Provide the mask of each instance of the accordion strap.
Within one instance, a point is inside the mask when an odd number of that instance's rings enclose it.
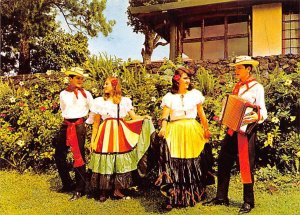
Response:
[[[249,126],[247,130],[246,129],[246,134],[252,133],[251,132],[256,125],[257,125],[259,120],[260,120],[261,116],[260,111],[260,106],[256,105],[254,105],[254,108],[257,110],[258,120],[254,123],[250,125]]]
[[[247,84],[247,89],[240,94],[239,96],[241,97],[243,95],[249,90],[254,87],[257,83],[258,82],[255,83],[251,86],[249,88]]]

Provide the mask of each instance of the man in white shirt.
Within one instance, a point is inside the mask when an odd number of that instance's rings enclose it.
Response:
[[[228,129],[227,133],[223,142],[222,141],[221,149],[218,160],[218,182],[216,198],[208,202],[204,203],[204,205],[229,205],[228,193],[230,177],[230,173],[235,160],[239,161],[242,182],[244,187],[244,202],[240,209],[239,214],[249,213],[254,207],[254,190],[253,192],[254,179],[253,172],[254,174],[255,156],[255,147],[257,128],[256,123],[262,123],[267,117],[267,112],[265,104],[264,91],[263,86],[256,81],[251,75],[252,68],[257,66],[260,63],[248,56],[240,56],[236,58],[235,63],[229,65],[235,67],[235,76],[239,81],[233,90],[232,94],[244,99],[259,108],[257,112],[253,111],[249,112],[243,119],[243,124],[247,124],[240,129],[245,129],[246,133],[238,132]]]
[[[91,93],[81,87],[85,79],[83,78],[87,76],[82,68],[74,67],[64,73],[68,75],[70,83],[68,87],[60,93],[60,107],[64,120],[55,143],[55,155],[54,155],[57,167],[63,186],[59,192],[70,192],[75,190],[74,194],[70,200],[71,201],[78,199],[84,194],[85,188],[86,173],[85,158],[85,149],[84,147],[86,135],[86,129],[84,119],[88,114],[93,101]],[[71,149],[74,161],[75,178],[76,184],[74,184],[70,176],[66,159],[69,147]]]

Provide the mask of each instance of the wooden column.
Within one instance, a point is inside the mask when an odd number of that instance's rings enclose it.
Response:
[[[169,59],[174,62],[175,62],[177,55],[176,57],[177,41],[177,27],[175,23],[173,22],[171,22],[170,25],[170,48]]]
[[[224,18],[224,59],[228,59],[228,18],[226,15]]]
[[[251,19],[251,15],[249,15],[248,18],[247,26],[248,40],[248,55],[251,56],[252,56],[252,38],[251,23],[252,23]]]
[[[177,41],[176,56],[182,58],[183,48],[183,41],[182,43],[183,37],[183,25],[182,20],[179,24],[177,32]]]
[[[205,28],[205,24],[204,19],[202,19],[201,28],[201,54],[200,59],[203,60],[204,58],[204,42]]]

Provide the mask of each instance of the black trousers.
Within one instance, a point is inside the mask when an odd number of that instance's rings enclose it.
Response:
[[[66,139],[67,125],[62,125],[54,144],[55,148],[55,154],[54,156],[59,175],[61,179],[63,187],[70,187],[73,183],[69,173],[69,168],[66,158],[67,160],[67,153],[68,155],[69,148],[66,144]],[[74,168],[75,174],[76,187],[75,191],[80,192],[84,192],[85,190],[86,172],[86,166],[85,165],[78,167]],[[86,135],[86,128],[84,122],[83,124],[77,125],[76,126],[76,130],[78,141],[80,152],[82,157],[85,163],[85,149],[84,147]]]
[[[221,149],[218,160],[218,173],[217,198],[223,200],[228,198],[228,193],[230,177],[231,170],[234,163],[236,160],[238,163],[238,139],[237,134],[236,132],[231,136],[226,134],[224,141],[222,142]],[[244,201],[254,206],[254,193],[253,189],[254,181],[254,175],[253,177],[255,162],[255,151],[256,131],[256,127],[248,136],[247,134],[248,140],[249,161],[251,174],[252,182],[251,184],[243,184],[243,197]]]

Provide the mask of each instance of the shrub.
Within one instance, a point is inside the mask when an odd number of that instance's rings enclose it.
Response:
[[[21,171],[31,168],[37,169],[42,168],[47,168],[51,162],[53,153],[53,149],[51,144],[52,138],[58,130],[58,126],[61,124],[62,120],[58,112],[58,95],[63,85],[59,85],[58,81],[63,78],[60,76],[50,76],[48,77],[37,75],[35,79],[29,81],[23,80],[19,80],[15,83],[1,81],[0,85],[2,90],[0,92],[1,103],[0,104],[1,115],[0,122],[1,129],[0,130],[1,139],[0,150],[0,158],[4,160],[13,167]]]
[[[47,170],[54,164],[52,140],[62,123],[62,119],[58,104],[59,92],[67,86],[67,79],[58,72],[48,72],[42,76],[38,74],[25,77],[9,78],[3,77],[0,83],[0,151],[1,167],[11,167],[23,171],[28,169],[41,170]],[[277,171],[298,173],[300,152],[299,133],[299,109],[300,63],[298,69],[288,75],[278,68],[271,72],[268,79],[262,79],[259,70],[256,75],[258,79],[265,87],[267,109],[269,113],[268,119],[260,126],[257,145],[258,167],[265,167],[264,171],[260,173],[261,177],[267,176],[266,170],[276,168]],[[155,127],[159,130],[160,107],[161,99],[169,90],[174,69],[177,65],[167,61],[161,66],[157,74],[152,74],[143,66],[139,64],[131,64],[127,62],[122,62],[118,59],[105,56],[91,59],[85,66],[90,72],[90,77],[84,82],[84,87],[92,93],[93,97],[102,96],[102,88],[105,78],[109,75],[114,75],[120,77],[123,89],[123,95],[131,97],[136,112],[141,115],[147,114],[152,116]],[[230,74],[224,75],[224,80],[220,81],[212,72],[200,67],[193,81],[196,88],[203,92],[206,99],[204,106],[205,113],[210,121],[210,129],[213,135],[211,140],[215,146],[219,146],[225,134],[225,130],[212,120],[212,116],[220,114],[224,96],[232,91],[234,85],[233,78]],[[213,155],[217,156],[219,147],[215,147]]]
[[[287,172],[299,172],[300,142],[298,127],[297,123],[299,120],[299,114],[300,110],[298,105],[300,100],[299,90],[300,86],[300,63],[298,63],[298,68],[293,72],[289,74],[284,73],[280,68],[276,67],[274,71],[269,76],[269,80],[265,81],[265,86],[266,104],[268,112],[268,117],[258,135],[259,139],[259,146],[261,149],[258,155],[261,165],[267,165],[265,164],[275,165],[279,170]]]

